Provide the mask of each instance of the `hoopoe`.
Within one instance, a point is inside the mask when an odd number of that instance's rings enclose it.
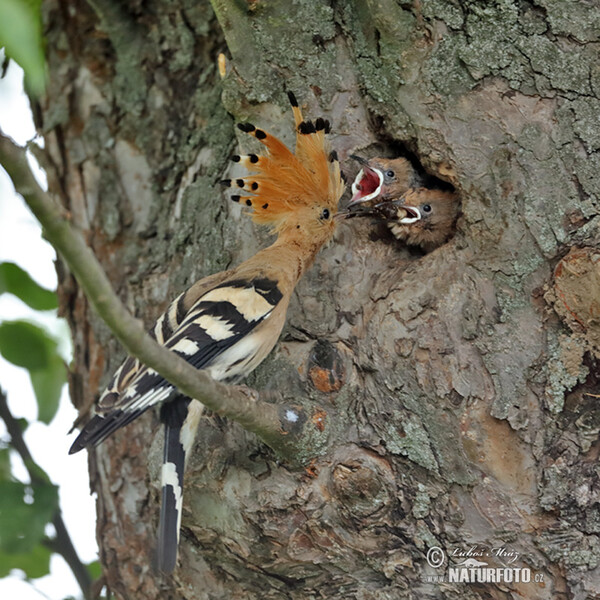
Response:
[[[379,202],[398,198],[410,189],[420,185],[421,179],[409,161],[401,157],[393,159],[381,158],[374,158],[367,160],[356,155],[349,156],[361,164],[362,168],[358,173],[352,185],[352,191],[353,195],[348,207],[375,200]]]
[[[289,93],[296,128],[295,154],[275,137],[249,123],[238,124],[241,130],[251,135],[264,145],[266,153],[232,157],[251,173],[245,177],[221,182],[226,186],[239,188],[241,194],[232,195],[232,199],[252,209],[251,216],[256,223],[270,226],[277,235],[275,242],[235,268],[203,278],[176,298],[159,318],[151,331],[154,338],[199,369],[205,369],[215,380],[238,382],[259,365],[275,346],[284,325],[288,306],[294,289],[302,275],[311,265],[320,249],[332,238],[336,225],[337,206],[344,189],[336,152],[330,152],[325,135],[329,130],[329,122],[319,117],[313,122],[304,120],[296,98]],[[162,497],[158,536],[157,565],[162,572],[171,572],[176,564],[182,509],[183,479],[185,460],[193,444],[195,432],[203,410],[199,402],[184,396],[157,373],[130,356],[117,371],[99,400],[94,417],[88,422],[72,445],[70,454],[99,443],[155,405],[160,404],[160,417],[165,429],[164,456],[162,471]]]

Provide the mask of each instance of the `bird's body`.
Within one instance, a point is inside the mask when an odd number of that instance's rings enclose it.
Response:
[[[237,186],[249,194],[231,198],[253,209],[252,216],[255,221],[271,226],[278,236],[275,242],[235,268],[209,276],[196,283],[172,302],[151,330],[153,337],[197,368],[205,370],[216,380],[239,381],[259,365],[274,347],[283,328],[290,299],[297,282],[313,262],[320,248],[332,238],[335,229],[334,214],[343,189],[337,156],[328,152],[324,134],[329,124],[320,118],[314,123],[304,121],[294,96],[290,94],[297,131],[297,142],[295,155],[275,137],[246,123],[238,127],[259,140],[267,149],[266,155],[235,156],[234,160],[247,167],[255,175],[235,180]],[[71,453],[99,443],[154,405],[161,404],[160,416],[165,426],[165,447],[162,474],[162,498],[158,547],[158,567],[167,573],[175,567],[181,517],[184,463],[193,444],[195,431],[203,410],[199,402],[182,396],[172,384],[130,356],[117,371],[99,401],[96,412],[72,445]],[[223,184],[231,186],[231,179]]]

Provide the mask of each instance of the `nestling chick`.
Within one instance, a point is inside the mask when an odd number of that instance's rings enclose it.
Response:
[[[296,284],[313,262],[318,252],[334,235],[337,206],[344,189],[335,152],[330,152],[325,137],[330,123],[320,118],[314,122],[304,121],[295,96],[289,94],[296,126],[296,148],[294,154],[278,139],[248,123],[237,125],[240,129],[256,138],[267,149],[265,155],[234,156],[233,160],[246,167],[251,176],[221,182],[228,187],[237,186],[245,195],[233,195],[231,199],[252,209],[251,216],[255,222],[270,226],[278,237],[272,245],[233,269],[205,277],[175,299],[150,331],[154,338],[197,368],[206,371],[216,380],[237,381],[245,377],[261,363],[275,346],[285,322],[287,309]],[[171,572],[176,564],[182,508],[183,480],[185,460],[193,445],[196,429],[204,408],[199,402],[184,396],[158,373],[130,356],[117,371],[99,401],[95,416],[88,422],[72,445],[70,453],[98,444],[155,405],[161,405],[160,416],[165,428],[161,510],[159,524],[157,559],[159,570]]]
[[[446,242],[452,235],[459,212],[459,202],[455,193],[434,189],[419,188],[410,190],[401,197],[395,200],[379,203],[373,207],[373,214],[384,218],[394,236],[408,245],[421,247],[424,251],[430,251]]]
[[[418,187],[421,183],[420,177],[409,161],[401,157],[393,159],[375,158],[368,160],[355,155],[350,156],[362,165],[362,169],[358,173],[352,186],[353,197],[347,207],[370,201],[384,201],[398,198],[412,188]]]

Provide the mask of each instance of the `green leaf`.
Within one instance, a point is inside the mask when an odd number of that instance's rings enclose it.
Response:
[[[61,394],[63,386],[66,381],[66,369],[61,357],[55,354],[51,359],[47,367],[42,369],[30,370],[30,377],[36,396],[38,407],[38,419],[47,424],[53,419],[58,409]]]
[[[92,580],[96,580],[100,578],[102,574],[102,567],[99,561],[95,560],[87,565],[88,572]]]
[[[21,434],[25,432],[29,426],[29,422],[26,418],[22,417],[16,419],[21,431]]]
[[[7,55],[15,60],[24,70],[27,87],[38,97],[43,93],[45,86],[45,63],[41,22],[40,1],[8,0],[0,0],[0,47],[5,47]]]
[[[43,539],[45,526],[51,521],[58,507],[58,490],[56,486],[49,484],[26,485],[20,482],[8,481],[1,481],[0,486],[0,551],[12,554],[25,554],[31,552],[38,543]]]
[[[36,325],[26,321],[19,320],[0,323],[0,354],[7,360],[18,366],[28,369],[38,404],[38,418],[48,424],[56,414],[63,385],[66,380],[66,371],[64,363],[58,352],[57,342],[42,329]]]
[[[5,481],[10,480],[12,471],[11,472],[10,456],[10,452],[9,448],[0,448],[0,481]]]
[[[15,295],[29,306],[35,310],[49,310],[57,308],[57,298],[56,293],[42,287],[36,282],[31,277],[28,273],[16,264],[9,262],[0,263],[0,294],[5,293],[9,293]]]
[[[43,329],[27,321],[19,320],[17,321],[6,321],[0,324],[0,353],[7,360],[16,365],[30,370],[46,368],[50,364],[52,355],[57,352],[56,348],[57,344]]]
[[[7,553],[0,551],[0,578],[6,576],[14,569],[20,569],[25,572],[26,577],[32,579],[39,578],[49,574],[50,570],[50,558],[52,553],[50,549],[38,543],[30,552],[21,554]]]
[[[47,483],[48,485],[52,485],[49,477],[45,471],[36,463],[32,459],[31,461],[27,461],[25,465],[32,478],[36,478],[37,482]]]

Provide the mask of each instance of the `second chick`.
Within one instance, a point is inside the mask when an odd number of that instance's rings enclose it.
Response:
[[[383,218],[393,234],[397,239],[411,246],[417,246],[428,252],[445,243],[453,234],[457,217],[459,213],[459,202],[456,193],[441,190],[424,188],[409,189],[411,190],[398,199],[385,201],[375,205],[372,214]]]

